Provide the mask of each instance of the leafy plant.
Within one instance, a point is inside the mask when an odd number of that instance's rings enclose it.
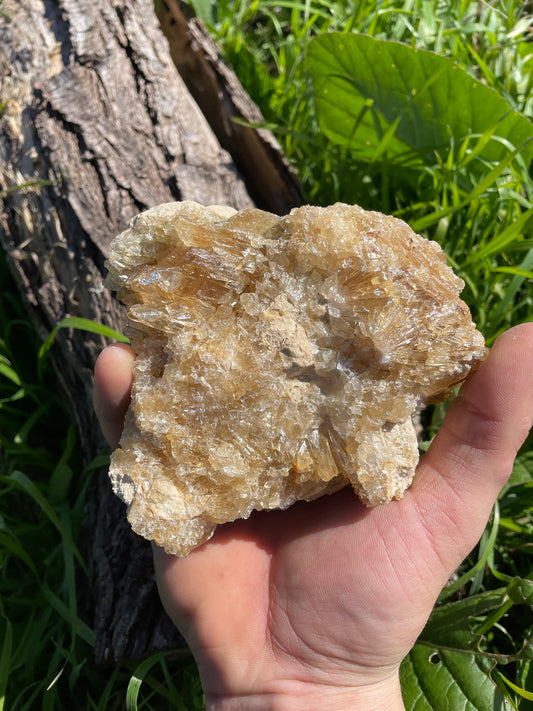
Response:
[[[88,589],[90,579],[80,543],[83,523],[85,494],[93,472],[107,462],[106,452],[85,469],[79,460],[77,439],[69,413],[58,392],[57,382],[46,357],[46,351],[55,334],[43,345],[27,317],[7,268],[4,254],[0,252],[0,279],[3,287],[0,296],[0,710],[25,711],[72,708],[89,711],[123,709],[126,701],[129,709],[174,708],[191,710],[203,708],[202,693],[190,653],[182,650],[151,658],[149,677],[133,663],[117,664],[113,670],[96,669],[92,660],[93,632],[82,612],[85,603],[82,592]],[[116,338],[121,336],[85,319],[65,319],[57,327],[80,328]],[[141,681],[143,685],[142,699],[139,694]]]
[[[520,322],[533,320],[533,183],[529,167],[533,156],[532,91],[531,8],[515,0],[487,3],[408,0],[363,0],[359,2],[214,3],[192,0],[196,10],[209,25],[244,84],[264,113],[266,126],[273,130],[296,168],[310,202],[325,204],[340,200],[395,214],[443,245],[451,264],[466,283],[463,295],[489,344],[505,329]],[[401,669],[406,708],[420,711],[507,708],[532,709],[533,606],[531,596],[533,533],[533,438],[525,446],[481,542],[445,590],[420,639]],[[438,429],[446,408],[439,405],[425,415],[429,438]]]
[[[466,282],[464,296],[489,344],[505,328],[533,317],[533,183],[529,168],[533,144],[527,143],[533,111],[532,5],[518,0],[487,2],[427,0],[285,0],[279,4],[265,0],[191,0],[196,13],[203,18],[295,166],[310,203],[327,204],[340,200],[396,214],[443,245],[451,263]],[[88,582],[80,543],[84,499],[92,468],[84,469],[77,456],[77,440],[45,355],[53,335],[44,347],[27,319],[2,257],[0,307],[0,710],[66,709],[200,709],[204,706],[198,676],[190,657],[182,652],[156,655],[138,664],[117,664],[113,669],[97,670],[91,660],[92,630],[83,615],[79,592]],[[419,641],[402,666],[403,697],[408,711],[532,709],[533,669],[533,435],[523,449],[480,543],[445,589]],[[363,84],[355,52],[378,52],[382,52],[373,94]],[[461,122],[446,103],[460,95],[459,87],[486,98],[469,108],[469,121]],[[428,437],[438,428],[446,407],[440,405],[425,415]],[[424,111],[423,97],[433,94],[439,116]],[[454,91],[442,98],[438,84],[447,75]],[[96,328],[93,323],[62,322],[58,327]],[[389,95],[394,90],[394,114],[390,112]],[[385,60],[395,62],[397,72],[390,71]],[[331,96],[340,87],[332,113]],[[420,69],[420,81],[407,66]],[[409,81],[401,83],[400,69]]]
[[[433,195],[431,201],[417,199],[397,210],[417,230],[427,230],[444,245],[450,260],[473,293],[466,293],[479,325],[490,342],[509,325],[532,317],[530,289],[522,290],[528,302],[525,309],[510,310],[518,293],[533,277],[531,244],[526,237],[532,233],[533,222],[532,183],[528,170],[533,154],[533,123],[512,108],[506,99],[474,78],[450,59],[406,45],[361,35],[331,33],[314,38],[309,44],[308,65],[314,88],[315,109],[323,132],[331,141],[350,150],[364,170],[379,165],[383,174],[412,188],[414,195]],[[480,294],[478,285],[484,283],[489,286]]]
[[[317,37],[310,42],[307,54],[308,65],[313,84],[315,105],[321,130],[331,141],[351,148],[359,161],[373,163],[383,155],[388,163],[406,168],[431,164],[435,153],[447,149],[452,136],[459,147],[468,137],[483,138],[476,146],[476,153],[468,152],[471,167],[483,172],[488,162],[499,162],[512,150],[520,147],[522,160],[528,165],[533,155],[533,124],[524,116],[513,109],[505,98],[473,77],[453,60],[435,53],[388,40],[380,40],[361,34],[328,33]]]

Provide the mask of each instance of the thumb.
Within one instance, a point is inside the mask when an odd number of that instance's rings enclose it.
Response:
[[[448,565],[452,568],[473,548],[482,533],[499,492],[511,473],[515,456],[527,436],[533,420],[533,322],[510,329],[498,338],[481,367],[462,387],[456,400],[450,405],[442,426],[427,453],[422,457],[412,489],[422,521],[434,539],[441,542],[441,554],[446,555],[447,547],[451,556]]]
[[[123,344],[112,344],[104,349],[100,354],[95,364],[94,373],[93,405],[105,437],[112,447],[117,447],[123,428],[125,415],[129,405],[132,382],[132,365],[135,357],[131,348]]]

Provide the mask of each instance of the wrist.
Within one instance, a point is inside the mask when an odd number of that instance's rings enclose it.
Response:
[[[251,694],[244,696],[227,696],[206,694],[206,711],[405,711],[398,674],[388,679],[366,686],[349,687],[309,684],[302,682],[281,682],[275,691],[258,694]]]

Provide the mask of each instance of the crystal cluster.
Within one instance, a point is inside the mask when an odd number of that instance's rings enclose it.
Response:
[[[376,505],[401,497],[411,482],[418,459],[417,439],[411,417],[427,402],[441,399],[485,358],[486,348],[460,295],[464,284],[451,270],[439,245],[419,236],[398,219],[344,204],[324,208],[304,206],[281,218],[255,208],[243,211],[186,202],[160,205],[139,215],[111,245],[108,284],[127,306],[132,344],[136,354],[132,399],[119,449],[113,453],[110,474],[115,492],[128,504],[128,518],[134,530],[181,557],[211,536],[217,524],[249,516],[253,510],[284,508],[301,499],[310,500],[350,484],[365,505]]]

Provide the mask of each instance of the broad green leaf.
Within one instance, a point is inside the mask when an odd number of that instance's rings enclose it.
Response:
[[[434,151],[450,146],[450,136],[457,145],[469,135],[481,136],[496,125],[495,136],[508,141],[517,148],[533,137],[533,125],[524,115],[512,110],[510,105],[500,94],[478,81],[450,59],[426,50],[417,49],[395,42],[377,39],[361,34],[327,33],[311,40],[308,53],[308,65],[313,84],[316,109],[321,129],[330,140],[353,149],[360,160],[371,162],[377,147],[392,125],[398,122],[394,136],[388,139],[387,154],[388,161],[399,164],[404,168],[428,159]],[[501,141],[491,140],[482,148],[481,157],[487,161],[500,162],[510,151]],[[529,162],[533,156],[533,143],[522,148],[523,161]]]
[[[503,495],[501,501],[501,509],[504,514],[503,518],[507,519],[512,518],[518,525],[518,521],[525,517],[529,517],[533,510],[533,482],[514,485],[507,489]]]
[[[194,9],[196,16],[200,18],[206,25],[211,26],[215,25],[216,15],[216,4],[211,1],[213,0],[191,0],[191,3]]]
[[[531,650],[526,643],[518,652],[507,654],[497,654],[484,650],[479,646],[484,634],[505,615],[514,604],[529,603],[529,595],[533,594],[531,587],[533,583],[529,580],[516,577],[507,587],[485,592],[443,605],[436,606],[419,638],[419,643],[431,648],[440,655],[443,652],[469,653],[477,657],[504,663],[512,661],[531,659]],[[484,620],[483,624],[479,624],[480,618]]]
[[[533,580],[530,580],[516,576],[507,588],[507,593],[510,599],[516,604],[525,604],[533,606]]]
[[[429,644],[433,647],[446,648],[451,650],[477,652],[481,636],[473,630],[471,622],[472,618],[485,615],[503,605],[505,601],[505,589],[501,588],[496,590],[484,592],[478,595],[467,597],[461,600],[438,606],[434,609],[419,639],[421,643]]]
[[[430,647],[417,643],[402,663],[400,674],[403,698],[407,711],[488,711],[488,709],[499,709],[503,710],[508,708],[502,694],[489,677],[491,664],[485,660],[470,654],[445,650],[436,651]]]
[[[533,451],[527,451],[518,455],[515,460],[512,474],[506,486],[511,487],[518,484],[523,483],[533,482]]]

